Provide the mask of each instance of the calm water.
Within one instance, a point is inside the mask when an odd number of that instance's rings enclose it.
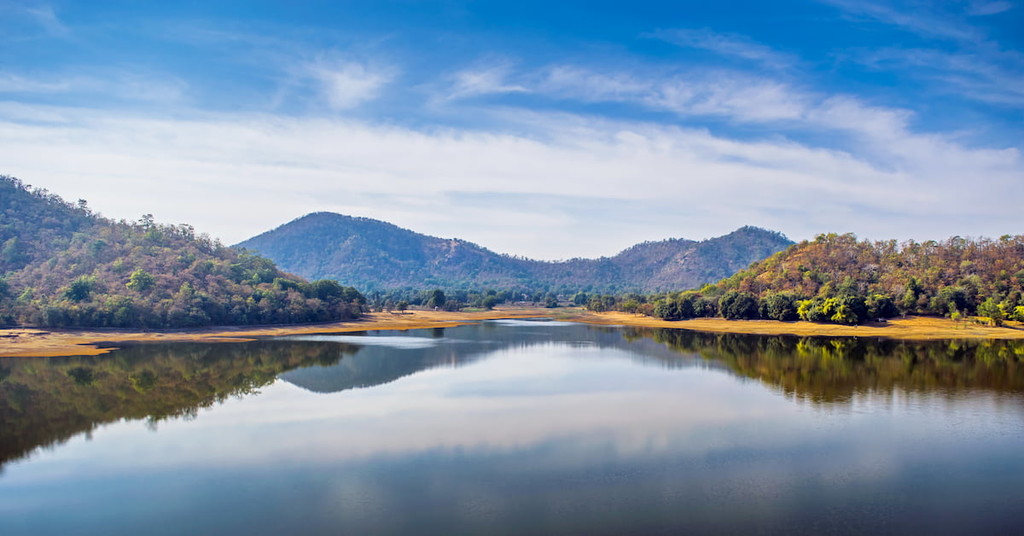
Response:
[[[594,327],[550,322],[497,321],[459,328],[298,338],[235,344],[136,346],[100,358],[0,359],[0,534],[468,534],[835,533],[1016,534],[1024,520],[1024,346],[1001,343],[912,344],[870,341],[731,336]]]

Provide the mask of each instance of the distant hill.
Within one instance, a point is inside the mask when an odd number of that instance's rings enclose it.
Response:
[[[249,324],[324,321],[351,318],[359,314],[364,299],[355,289],[342,287],[334,281],[308,282],[279,270],[270,260],[226,247],[186,225],[161,225],[146,216],[136,222],[112,221],[91,213],[83,200],[74,205],[44,190],[31,188],[13,177],[0,176],[0,325],[25,325],[55,327],[184,327],[224,324]]]
[[[420,288],[507,288],[544,286],[569,290],[585,289],[606,292],[673,290],[698,287],[725,277],[792,244],[782,234],[753,227],[744,227],[727,235],[702,241],[674,239],[635,245],[612,257],[554,262],[538,261],[501,255],[467,241],[427,236],[377,220],[320,212],[304,216],[236,245],[270,258],[285,270],[309,278],[328,278],[366,290],[409,287]]]

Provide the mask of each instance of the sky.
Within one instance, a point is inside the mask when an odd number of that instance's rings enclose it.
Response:
[[[803,0],[694,2],[516,1],[232,2],[0,1],[0,172],[73,201],[81,198],[105,217],[134,220],[151,213],[159,223],[186,223],[231,245],[316,210],[384,220],[424,234],[465,239],[500,252],[547,260],[612,255],[635,243],[674,237],[704,240],[752,224],[803,240],[824,232],[853,233],[864,239],[920,240],[1024,233],[1024,0]]]

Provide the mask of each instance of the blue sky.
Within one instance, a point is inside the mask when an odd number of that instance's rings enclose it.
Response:
[[[1017,1],[963,0],[908,2],[834,0],[757,2],[299,2],[18,2],[0,1],[0,171],[73,200],[83,198],[106,217],[135,219],[147,212],[167,223],[187,222],[231,244],[312,211],[326,210],[381,219],[425,233],[469,239],[495,251],[547,259],[610,255],[636,242],[670,237],[707,238],[750,224],[781,231],[796,240],[823,232],[852,232],[869,239],[942,239],[952,235],[989,236],[1024,233],[1024,5]]]

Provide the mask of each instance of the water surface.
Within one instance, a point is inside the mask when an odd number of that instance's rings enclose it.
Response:
[[[990,534],[1013,533],[1024,520],[1024,346],[998,342],[918,343],[697,334],[683,331],[603,328],[552,322],[496,321],[457,328],[306,337],[233,344],[140,345],[99,357],[0,360],[0,534],[358,534],[605,534],[707,532],[812,534],[883,533]]]

